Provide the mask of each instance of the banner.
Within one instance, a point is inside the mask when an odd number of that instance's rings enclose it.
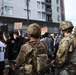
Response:
[[[42,29],[41,27],[41,35],[42,35],[46,32],[48,32],[48,28],[47,27],[43,27]]]
[[[14,29],[22,29],[22,22],[15,22],[14,25]]]

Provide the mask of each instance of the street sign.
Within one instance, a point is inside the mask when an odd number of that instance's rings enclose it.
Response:
[[[14,29],[22,29],[22,22],[15,22],[14,25]]]

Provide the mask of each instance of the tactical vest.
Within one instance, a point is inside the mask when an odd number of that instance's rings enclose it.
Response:
[[[60,42],[59,44],[59,48],[57,52],[56,62],[56,66],[59,67],[65,64],[66,63],[70,62],[71,57],[73,50],[74,43],[72,37],[68,36],[69,37],[64,37]]]
[[[46,66],[48,58],[47,52],[47,48],[45,46],[42,42],[38,41],[34,46],[31,42],[28,42],[28,43],[30,46],[32,50],[31,49],[31,54],[30,54],[28,58],[27,56],[27,62],[26,60],[27,64],[25,65],[26,73],[27,74],[29,74],[33,72],[37,73],[39,71],[44,67]],[[30,70],[28,72],[28,67]],[[30,48],[29,47],[29,49],[30,49]]]

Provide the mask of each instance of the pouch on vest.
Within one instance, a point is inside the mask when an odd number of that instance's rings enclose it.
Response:
[[[25,64],[25,71],[27,74],[31,74],[33,72],[38,72],[39,71],[46,66],[48,59],[47,51],[46,47],[43,46],[41,42],[40,44],[40,40],[35,47],[30,46],[32,47],[28,46],[31,47],[28,49],[32,49],[30,53],[28,54],[29,56],[27,58],[27,64]],[[29,43],[28,43],[29,45],[31,44]]]
[[[39,71],[46,66],[48,58],[47,52],[45,51],[47,51],[46,48],[45,48],[40,44],[42,43],[38,44],[39,45],[35,48],[33,48],[33,55],[32,53],[33,57],[32,56],[33,61],[32,59],[33,63],[31,64],[33,64],[33,68],[35,72],[38,72]]]
[[[47,62],[47,55],[45,54],[41,54],[37,56],[37,71],[40,71],[41,68],[42,70],[43,66],[44,68]]]
[[[31,74],[32,72],[32,65],[31,64],[27,64],[24,66],[25,70],[25,74]]]

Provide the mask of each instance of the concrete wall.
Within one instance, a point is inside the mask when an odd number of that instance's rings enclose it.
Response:
[[[53,22],[60,22],[61,20],[60,7],[60,0],[59,1],[58,5],[56,2],[56,0],[52,0],[52,18]],[[57,20],[58,14],[60,17],[60,21]],[[59,12],[57,12],[57,7],[59,7]]]
[[[3,1],[4,1],[3,3],[3,5],[4,9],[5,10],[5,6],[8,6],[13,8],[13,15],[7,15],[3,14],[3,16],[12,17],[19,18],[28,19],[24,17],[24,9],[27,9],[26,2],[25,1],[27,0],[12,0],[12,3],[6,2],[5,1],[5,0],[4,0]],[[42,7],[41,1],[46,1],[44,0],[30,0],[29,9],[30,11],[31,9],[31,15],[30,19],[33,20],[37,20],[46,21],[42,19],[42,14],[41,15],[41,19],[38,19],[38,12],[37,14],[38,11],[42,13]],[[51,0],[52,2],[51,6],[52,12],[52,21],[55,22],[60,22],[61,21],[61,17],[60,12],[59,10],[59,13],[57,13],[57,7],[58,5],[60,10],[60,8],[60,0],[59,0],[59,4],[56,3],[56,0]],[[37,1],[41,2],[40,3],[40,9],[37,8]],[[57,16],[60,15],[60,21],[57,20]],[[0,0],[0,9],[2,6],[2,1]],[[4,10],[3,13],[4,12],[5,12]],[[0,13],[1,13],[1,12],[0,11]]]

